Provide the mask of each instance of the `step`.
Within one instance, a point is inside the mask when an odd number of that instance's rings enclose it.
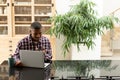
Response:
[[[101,53],[101,57],[110,57],[114,54],[112,52],[109,52],[105,53]]]

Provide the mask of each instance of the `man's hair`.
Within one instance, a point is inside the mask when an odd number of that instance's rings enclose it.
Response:
[[[30,28],[33,29],[41,29],[42,27],[40,23],[36,21],[32,23],[31,24]]]

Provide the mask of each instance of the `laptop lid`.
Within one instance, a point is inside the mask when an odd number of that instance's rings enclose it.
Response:
[[[44,68],[44,53],[42,51],[38,51],[24,50],[20,50],[20,59],[23,65],[23,66],[28,67],[42,68]]]

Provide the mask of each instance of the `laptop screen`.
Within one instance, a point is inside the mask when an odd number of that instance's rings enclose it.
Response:
[[[43,68],[44,68],[44,53],[42,51],[38,51],[24,50],[20,50],[20,59],[23,65],[23,66],[30,67]]]

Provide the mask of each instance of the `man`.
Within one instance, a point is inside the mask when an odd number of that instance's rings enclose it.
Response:
[[[46,62],[51,60],[52,58],[52,52],[50,43],[48,39],[49,38],[47,38],[43,36],[42,37],[41,29],[42,27],[40,23],[38,22],[33,22],[30,27],[30,34],[21,40],[18,44],[14,55],[15,63],[16,67],[18,64],[18,66],[22,64],[20,60],[20,55],[19,54],[20,50],[35,50],[33,51],[38,50],[44,51],[43,52],[45,55],[45,60]]]

